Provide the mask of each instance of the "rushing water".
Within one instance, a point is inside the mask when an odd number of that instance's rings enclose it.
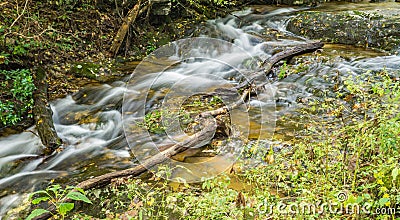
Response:
[[[64,142],[63,149],[48,157],[41,156],[43,149],[34,127],[22,133],[0,138],[0,220],[10,208],[18,206],[26,193],[42,188],[52,179],[74,184],[83,179],[112,171],[134,166],[138,161],[132,159],[132,154],[142,157],[148,154],[148,143],[167,145],[179,140],[183,134],[171,130],[169,136],[151,135],[135,132],[123,132],[127,125],[122,119],[134,120],[142,120],[144,113],[162,104],[160,100],[166,96],[168,86],[174,86],[174,92],[170,98],[176,101],[180,95],[186,97],[196,93],[215,90],[217,88],[232,88],[247,75],[240,71],[249,67],[247,60],[259,61],[264,60],[283,48],[301,44],[309,41],[284,30],[289,17],[294,15],[301,9],[285,8],[273,9],[269,7],[260,9],[262,13],[254,13],[249,9],[221,19],[209,21],[203,32],[205,36],[217,38],[226,41],[218,41],[199,39],[192,41],[176,41],[166,51],[160,50],[156,55],[144,61],[136,70],[132,79],[128,78],[110,84],[87,86],[77,93],[52,102],[53,116],[56,130]],[[308,69],[298,74],[294,74],[282,80],[263,79],[271,82],[267,89],[251,100],[249,113],[238,112],[231,119],[232,124],[244,127],[250,138],[271,139],[274,129],[279,138],[286,140],[293,136],[293,127],[289,124],[278,123],[275,129],[275,118],[294,110],[300,98],[313,97],[330,88],[335,83],[335,77],[364,73],[367,69],[379,70],[384,67],[388,70],[398,71],[400,67],[400,56],[388,56],[373,51],[338,45],[327,45],[321,54],[332,58],[329,62],[323,62],[316,53],[306,57]],[[198,167],[197,173],[204,173],[208,170],[216,170],[227,161],[223,154],[207,166]],[[240,149],[241,142],[226,143],[234,150]],[[203,59],[189,59],[194,56]]]

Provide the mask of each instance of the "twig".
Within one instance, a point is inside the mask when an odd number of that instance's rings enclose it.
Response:
[[[5,36],[10,35],[16,35],[26,39],[33,39],[39,37],[45,33],[45,32],[49,31],[53,31],[57,32],[54,29],[50,28],[43,30],[42,32],[36,35],[29,37],[24,35],[20,33],[14,32],[10,32],[5,35]]]
[[[217,109],[204,112],[201,113],[200,116],[205,117],[209,115],[214,116],[226,113],[229,110],[234,109],[241,105],[246,99],[250,93],[251,89],[246,89],[241,96],[241,98],[234,103],[228,106],[224,106],[220,108]]]
[[[26,0],[25,3],[24,7],[21,13],[20,15],[19,13],[19,15],[10,26],[9,29],[10,31],[11,29],[15,24],[22,16],[25,12],[27,5],[29,1],[30,0]],[[17,2],[17,6],[18,8],[18,4]]]
[[[113,1],[115,2],[115,5],[116,9],[115,9],[117,12],[118,16],[122,19],[123,17],[119,11],[117,0]]]

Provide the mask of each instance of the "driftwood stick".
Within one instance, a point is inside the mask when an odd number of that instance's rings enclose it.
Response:
[[[224,106],[220,108],[213,110],[208,111],[200,113],[200,116],[205,117],[208,115],[213,116],[224,114],[228,112],[228,111],[236,108],[240,106],[246,99],[250,93],[251,89],[246,89],[242,94],[240,99],[228,106]]]
[[[316,42],[308,43],[303,45],[297,46],[287,49],[275,54],[269,58],[264,61],[261,66],[262,71],[256,74],[248,80],[244,81],[237,86],[236,85],[236,89],[238,89],[246,87],[257,79],[269,73],[274,65],[280,61],[284,59],[309,52],[314,51],[323,47],[324,45],[322,42],[318,41]]]
[[[129,26],[133,23],[134,23],[136,19],[139,14],[140,4],[141,4],[141,0],[139,0],[135,6],[130,10],[129,11],[126,17],[124,18],[123,23],[114,38],[112,45],[110,49],[111,54],[114,56],[118,53],[120,47],[129,29]]]
[[[123,170],[105,174],[91,179],[85,180],[76,186],[83,189],[88,189],[106,185],[110,183],[112,179],[129,176],[134,177],[139,175],[145,172],[156,165],[162,163],[172,156],[184,151],[201,143],[207,144],[212,139],[215,131],[217,127],[215,120],[211,117],[207,117],[200,120],[203,129],[191,136],[183,142],[178,143],[159,153],[145,160],[135,167]]]
[[[289,49],[279,52],[272,56],[263,63],[262,66],[264,68],[265,72],[269,71],[272,67],[274,65],[281,60],[294,56],[302,54],[316,50],[323,47],[323,43],[319,41],[315,42],[309,43],[302,45],[293,47]]]

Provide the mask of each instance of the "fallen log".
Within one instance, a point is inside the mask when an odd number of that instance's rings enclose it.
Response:
[[[204,145],[208,143],[212,140],[214,134],[217,127],[216,121],[213,117],[210,116],[200,119],[200,123],[202,126],[202,130],[196,133],[188,138],[182,142],[178,143],[155,155],[147,159],[140,164],[135,167],[102,175],[91,179],[85,180],[76,186],[83,189],[88,189],[100,186],[103,186],[110,183],[112,179],[129,176],[137,176],[145,172],[156,165],[162,163],[168,159],[172,156],[182,152],[201,143]]]
[[[264,68],[264,72],[269,72],[273,65],[284,59],[309,52],[317,50],[317,49],[322,48],[324,44],[320,41],[316,41],[316,42],[309,43],[302,45],[296,46],[280,52],[272,56],[263,63],[262,66]]]
[[[43,145],[46,147],[45,154],[50,154],[59,147],[62,143],[61,139],[57,135],[53,122],[52,115],[52,111],[48,102],[48,94],[47,90],[48,86],[46,80],[46,74],[44,69],[40,68],[36,68],[33,72],[34,72],[34,82],[36,89],[33,95],[34,100],[34,104],[33,113],[37,131]]]
[[[77,187],[85,190],[89,189],[103,186],[109,184],[113,179],[118,178],[130,176],[131,177],[135,177],[145,172],[156,165],[164,162],[171,157],[188,149],[192,147],[196,146],[200,143],[206,144],[211,141],[214,135],[217,125],[216,120],[210,115],[201,118],[200,123],[203,129],[188,138],[184,141],[176,144],[153,156],[143,161],[138,165],[132,168],[127,169],[113,172],[109,173],[86,180],[78,184]],[[50,218],[55,211],[55,206],[51,206],[48,210],[49,212],[43,214],[35,218],[37,220],[42,219],[46,219]],[[63,202],[73,202],[69,199],[67,199]]]
[[[263,62],[260,67],[261,71],[252,77],[248,80],[244,81],[234,88],[239,89],[243,88],[254,82],[254,81],[267,74],[272,70],[272,67],[280,61],[286,59],[299,55],[314,51],[323,47],[324,43],[320,41],[316,41],[316,42],[309,43],[293,47],[282,51],[275,54]]]

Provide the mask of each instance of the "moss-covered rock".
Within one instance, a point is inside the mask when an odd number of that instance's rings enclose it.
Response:
[[[389,9],[391,10],[357,11],[333,12],[320,12],[310,11],[301,13],[297,16],[291,19],[288,24],[287,29],[292,32],[313,39],[318,39],[329,42],[335,43],[348,44],[382,49],[388,51],[394,52],[399,50],[400,42],[400,9]]]
[[[98,74],[98,70],[99,72],[100,65],[93,63],[86,63],[82,62],[84,63],[78,63],[76,64],[71,67],[71,71],[75,76],[80,77],[85,77],[91,79],[97,79],[99,75]]]

